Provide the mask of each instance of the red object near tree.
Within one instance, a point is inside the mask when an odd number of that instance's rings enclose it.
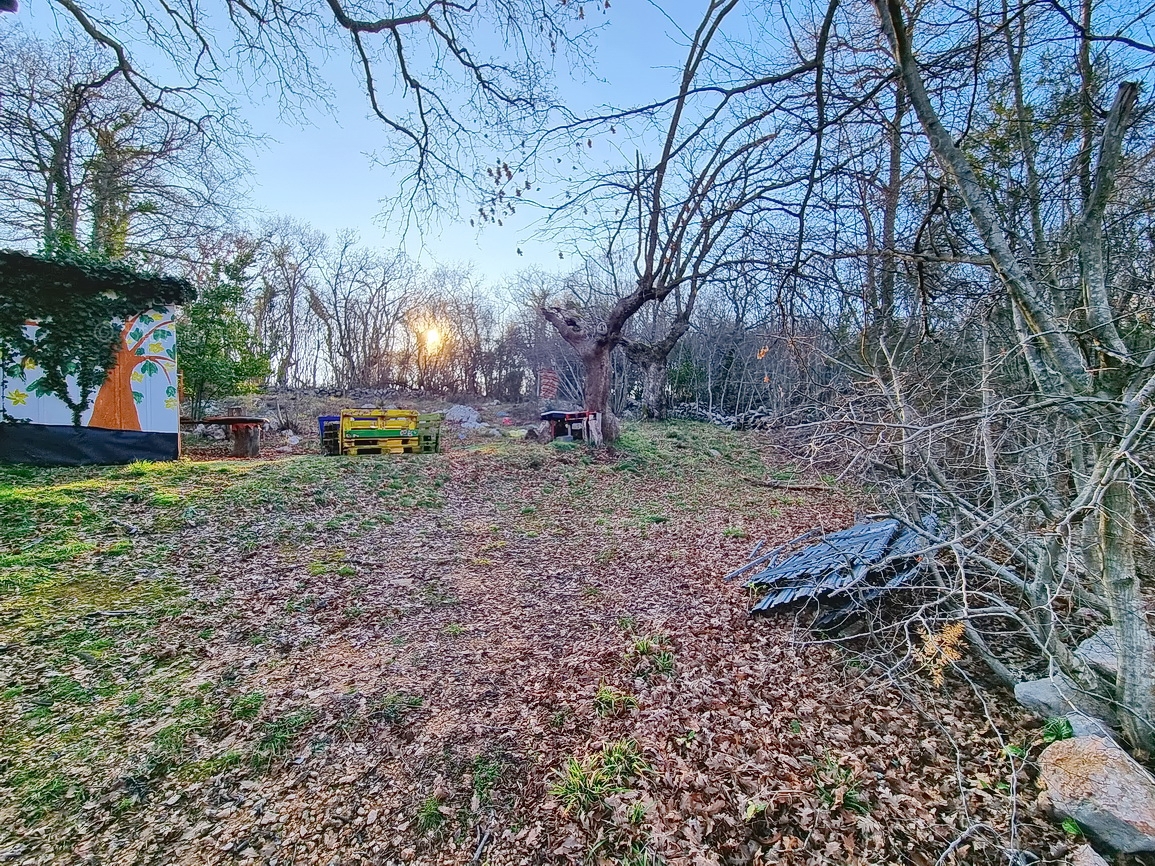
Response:
[[[558,373],[554,369],[545,370],[540,373],[540,381],[539,396],[544,399],[552,399],[556,398],[558,392],[560,381]]]

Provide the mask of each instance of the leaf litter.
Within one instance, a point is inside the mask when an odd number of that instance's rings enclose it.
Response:
[[[981,824],[943,863],[1005,863],[1000,846],[1056,851],[1057,833],[1036,813],[1028,766],[1003,744],[1037,739],[1030,722],[1011,710],[993,710],[998,736],[975,696],[955,682],[901,692],[834,646],[813,643],[787,618],[751,621],[742,589],[720,579],[748,556],[751,536],[781,542],[817,525],[833,531],[854,522],[855,499],[835,490],[767,493],[742,482],[741,474],[761,470],[758,437],[681,424],[631,429],[619,448],[599,452],[506,441],[412,460],[308,458],[41,471],[2,470],[0,516],[21,515],[20,530],[2,535],[0,772],[0,856],[13,863],[219,864],[542,863],[933,863],[961,835]],[[50,538],[55,561],[7,564],[38,537]]]

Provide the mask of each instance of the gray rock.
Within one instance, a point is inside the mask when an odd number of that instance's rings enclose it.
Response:
[[[451,407],[446,411],[444,420],[449,422],[460,423],[469,423],[476,424],[480,418],[479,412],[470,406],[458,404]]]
[[[1106,627],[1098,631],[1091,637],[1081,642],[1075,650],[1075,655],[1085,662],[1092,668],[1112,681],[1116,678],[1118,671],[1117,648],[1117,636],[1113,627]]]
[[[1117,719],[1113,711],[1105,702],[1089,694],[1072,680],[1060,672],[1051,677],[1019,683],[1015,688],[1015,698],[1023,706],[1043,719],[1066,715],[1071,712],[1078,712],[1091,717],[1104,720],[1113,727],[1117,725]]]
[[[1074,737],[1098,736],[1113,740],[1114,736],[1110,727],[1103,721],[1079,712],[1070,712],[1066,717],[1071,726]]]
[[[1102,858],[1090,845],[1082,845],[1073,852],[1069,858],[1069,866],[1108,866],[1107,861]]]
[[[1039,759],[1040,782],[1046,789],[1039,801],[1059,818],[1075,820],[1084,832],[1112,850],[1128,853],[1155,851],[1155,779],[1125,752],[1109,740],[1099,737],[1082,737],[1055,742],[1045,749]]]

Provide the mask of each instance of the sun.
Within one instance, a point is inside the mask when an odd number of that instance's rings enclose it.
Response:
[[[429,327],[424,333],[424,337],[427,351],[434,354],[438,349],[442,341],[442,336],[439,330],[434,327]]]

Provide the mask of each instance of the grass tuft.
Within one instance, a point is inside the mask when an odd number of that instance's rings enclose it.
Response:
[[[555,775],[555,783],[550,790],[550,795],[558,799],[564,813],[576,812],[586,814],[603,805],[606,797],[630,790],[630,783],[653,772],[653,768],[645,761],[635,740],[627,739],[605,745],[602,750],[583,759],[569,757]]]
[[[420,831],[427,834],[437,831],[445,821],[445,816],[441,810],[441,804],[437,796],[428,796],[420,805],[416,813],[416,822]]]
[[[251,764],[260,769],[266,768],[285,755],[306,726],[314,719],[316,712],[310,708],[304,708],[265,722],[261,729],[262,735],[251,756]]]
[[[258,716],[265,700],[263,693],[259,692],[253,692],[233,698],[229,712],[234,720],[251,720]]]
[[[612,716],[623,710],[637,708],[638,703],[635,697],[604,683],[599,686],[594,698],[594,707],[598,716],[605,717]]]

